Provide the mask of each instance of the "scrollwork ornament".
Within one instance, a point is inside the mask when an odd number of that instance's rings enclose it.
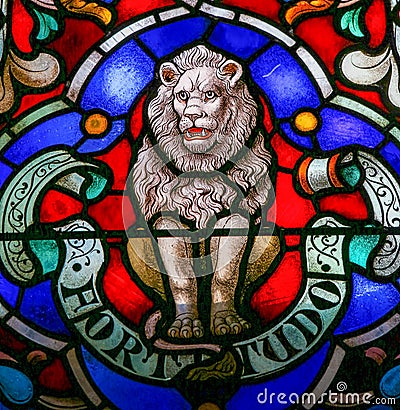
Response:
[[[38,199],[50,182],[56,180],[63,174],[69,170],[79,166],[86,166],[96,170],[98,168],[94,165],[85,163],[74,159],[67,151],[57,150],[52,152],[43,154],[22,168],[11,181],[0,199],[0,206],[4,211],[0,218],[0,231],[6,234],[16,235],[24,233],[34,222],[34,209]],[[0,242],[0,257],[7,270],[17,281],[24,282],[28,281],[34,277],[35,273],[35,269],[25,249],[26,245],[24,239],[17,238]]]

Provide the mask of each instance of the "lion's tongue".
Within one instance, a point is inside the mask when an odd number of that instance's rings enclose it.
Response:
[[[204,128],[191,128],[188,130],[191,134],[200,133],[201,133],[203,129]]]
[[[187,140],[201,140],[206,139],[211,136],[211,132],[204,128],[200,128],[195,127],[188,129],[186,133],[184,134],[184,138]]]

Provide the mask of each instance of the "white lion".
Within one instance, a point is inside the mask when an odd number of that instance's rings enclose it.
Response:
[[[247,228],[249,224],[248,214],[254,215],[263,205],[267,204],[271,187],[269,172],[271,157],[264,145],[264,137],[260,132],[254,136],[257,116],[257,105],[243,79],[242,65],[200,45],[180,53],[170,62],[164,62],[159,69],[161,82],[155,97],[148,106],[148,116],[153,135],[145,137],[133,170],[133,187],[141,210],[147,222],[158,216],[153,225],[155,229],[181,229],[187,227],[179,220],[184,218],[198,228],[210,227],[221,228]],[[209,243],[214,274],[211,285],[211,305],[210,328],[213,335],[236,334],[250,327],[249,323],[238,315],[235,308],[235,292],[239,277],[239,267],[247,242],[247,236],[213,236]],[[193,261],[193,251],[190,241],[184,237],[163,237],[158,239],[161,258],[169,278],[169,284],[175,303],[176,317],[168,331],[169,336],[184,338],[203,336],[204,330],[198,311],[198,287]],[[226,216],[228,209],[232,214]]]

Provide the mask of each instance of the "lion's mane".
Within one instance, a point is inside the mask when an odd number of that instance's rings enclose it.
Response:
[[[248,150],[244,146],[251,136],[256,125],[257,113],[257,106],[244,81],[240,80],[231,88],[229,81],[224,81],[226,92],[230,100],[225,121],[220,125],[215,146],[207,153],[192,153],[183,145],[178,126],[178,117],[173,107],[173,88],[162,84],[158,88],[156,96],[150,101],[147,112],[151,128],[158,145],[154,146],[149,136],[145,136],[133,170],[133,180],[134,190],[141,210],[146,220],[163,211],[176,211],[189,220],[195,221],[197,228],[204,228],[210,219],[224,209],[229,209],[238,197],[240,187],[245,194],[239,206],[252,214],[267,202],[271,184],[269,177],[269,170],[271,155],[264,146],[264,137],[259,133]],[[199,67],[214,67],[218,76],[218,68],[226,61],[225,57],[202,46],[197,46],[178,55],[172,60],[182,75],[187,70]],[[235,164],[225,175],[213,172],[224,166],[229,159]],[[182,173],[179,177],[165,163],[169,161]],[[192,176],[184,175],[193,172]]]

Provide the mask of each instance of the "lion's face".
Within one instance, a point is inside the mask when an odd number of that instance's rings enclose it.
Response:
[[[225,138],[229,138],[229,136],[221,134],[224,132],[223,127],[229,120],[227,109],[229,102],[226,93],[224,83],[216,75],[216,70],[213,68],[196,68],[187,71],[180,77],[173,91],[173,107],[178,116],[178,126],[181,133],[182,142],[187,149],[194,153],[205,153],[213,149],[214,145],[219,143]]]
[[[179,170],[184,172],[193,171],[213,171],[220,168],[242,148],[256,124],[257,106],[242,78],[242,68],[240,64],[202,46],[197,46],[180,54],[171,61],[163,63],[160,68],[160,78],[162,83],[158,89],[158,95],[149,103],[148,114],[153,132],[160,147]]]

